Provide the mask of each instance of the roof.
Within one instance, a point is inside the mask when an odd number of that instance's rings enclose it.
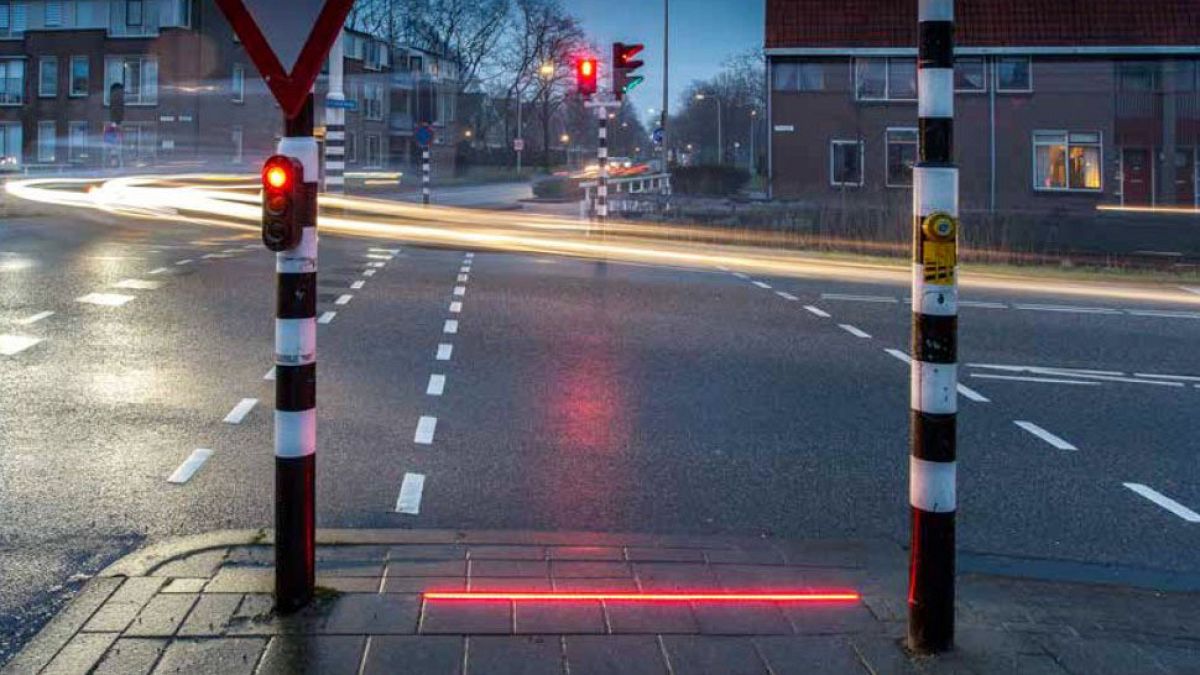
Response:
[[[961,0],[956,3],[956,43],[963,47],[1053,47],[1076,48],[1122,47],[1200,47],[1200,0]],[[915,48],[917,41],[917,0],[766,0],[766,49],[806,48],[811,49]]]

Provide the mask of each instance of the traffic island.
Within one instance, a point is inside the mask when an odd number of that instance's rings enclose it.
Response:
[[[1195,672],[1200,660],[1200,594],[968,574],[960,576],[956,651],[936,657],[915,657],[904,651],[907,553],[894,543],[871,541],[779,541],[751,538],[555,533],[388,530],[319,530],[316,600],[304,610],[284,616],[273,609],[273,546],[268,532],[220,532],[150,545],[100,572],[6,667],[5,673],[541,673],[1068,673]]]

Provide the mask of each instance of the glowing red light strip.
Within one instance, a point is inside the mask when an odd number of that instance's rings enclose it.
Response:
[[[829,591],[786,593],[634,593],[612,592],[500,592],[478,591],[432,591],[422,594],[428,600],[534,601],[555,602],[598,600],[615,601],[664,602],[858,602],[862,597],[855,591]]]

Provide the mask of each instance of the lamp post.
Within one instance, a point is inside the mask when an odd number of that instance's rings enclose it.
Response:
[[[749,168],[752,176],[757,175],[757,160],[755,152],[756,138],[756,132],[758,117],[758,109],[751,109],[750,114],[751,118],[750,129],[750,149]]]
[[[724,160],[723,127],[723,103],[719,95],[711,94],[699,93],[694,97],[698,101],[705,101],[710,95],[717,104],[718,128],[718,165],[724,165]]]

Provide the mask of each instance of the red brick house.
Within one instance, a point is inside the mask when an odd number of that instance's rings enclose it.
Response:
[[[956,145],[965,211],[1094,211],[1098,205],[1200,206],[1200,2],[1193,0],[964,0],[957,3]],[[771,196],[823,204],[852,201],[857,205],[904,211],[911,202],[911,165],[915,155],[917,0],[767,0],[765,45],[768,64],[770,144],[768,149]]]

